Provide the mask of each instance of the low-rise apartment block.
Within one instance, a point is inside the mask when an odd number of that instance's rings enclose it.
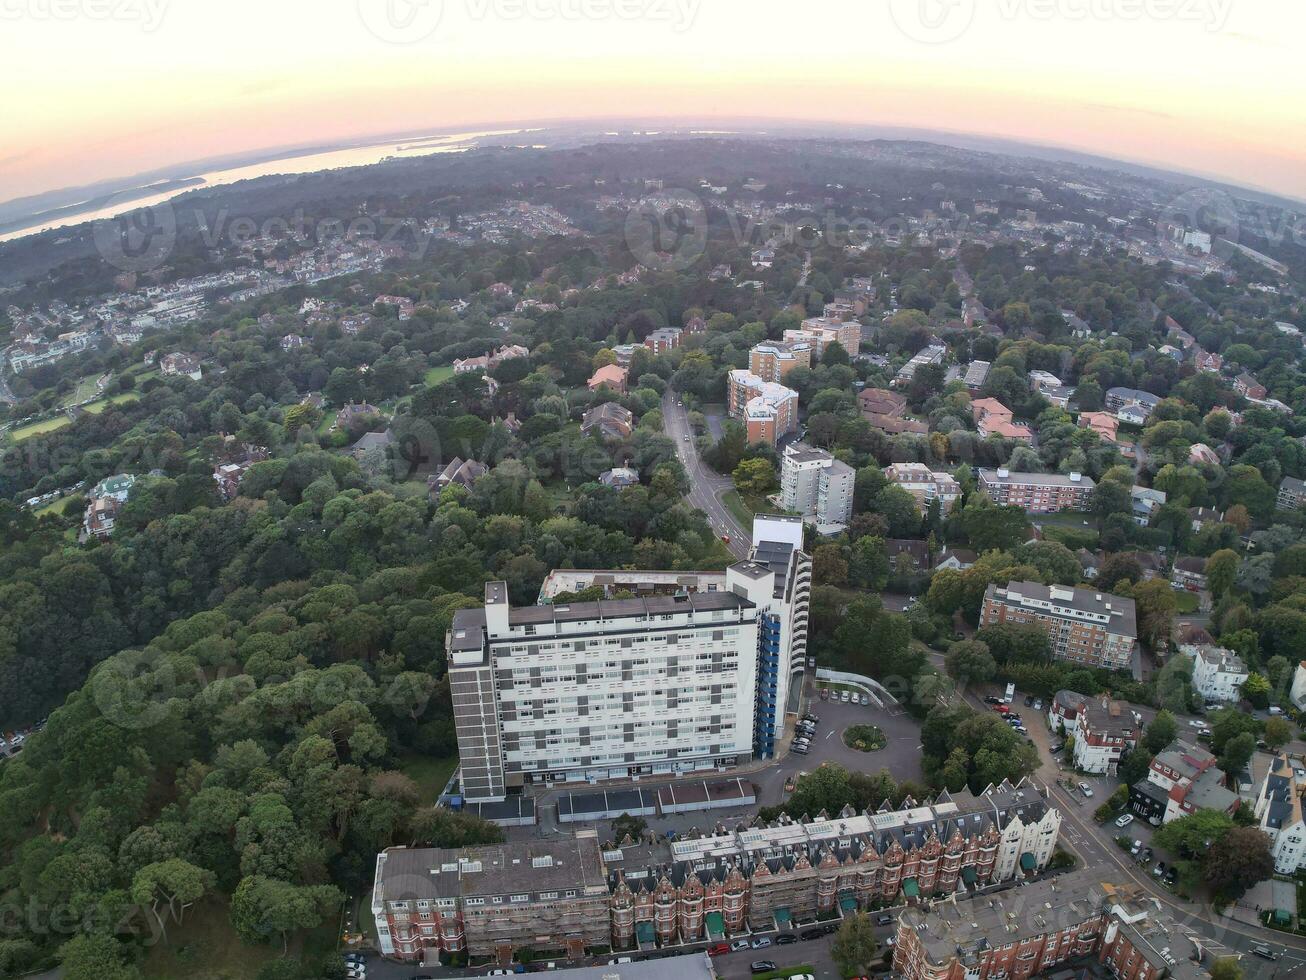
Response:
[[[1086,511],[1096,484],[1092,479],[1076,472],[1067,475],[1013,472],[1004,468],[983,469],[979,469],[979,489],[997,504],[1020,507],[1032,514],[1047,514],[1065,510]]]
[[[939,500],[942,514],[949,514],[961,496],[961,486],[950,473],[934,470],[922,463],[896,463],[885,468],[884,473],[887,479],[912,494],[922,511],[927,510],[932,501]]]
[[[892,387],[904,387],[910,383],[919,368],[929,365],[937,365],[942,363],[947,353],[947,347],[941,344],[930,344],[913,356],[899,371],[891,383]]]
[[[986,592],[980,617],[984,625],[1009,622],[1041,624],[1048,630],[1051,653],[1055,658],[1107,669],[1120,669],[1130,665],[1137,638],[1135,602],[1131,599],[1086,589],[1029,582],[1010,582],[1005,588],[990,584]]]
[[[1284,477],[1279,488],[1277,499],[1277,507],[1281,510],[1298,510],[1306,501],[1306,481],[1293,477]]]
[[[827,347],[832,343],[838,343],[851,358],[859,354],[862,331],[861,324],[855,320],[843,320],[826,317],[815,317],[804,320],[799,330],[786,330],[784,336],[786,344],[800,341],[812,343],[815,357],[819,360],[824,354]]]
[[[728,408],[730,416],[742,420],[746,425],[748,442],[762,442],[772,445],[798,428],[798,392],[779,384],[768,381],[747,371],[731,370],[728,377]]]
[[[1014,416],[1010,409],[995,399],[989,398],[973,399],[971,406],[978,433],[986,438],[992,436],[1024,442],[1031,442],[1034,434],[1029,427],[1014,422]]]

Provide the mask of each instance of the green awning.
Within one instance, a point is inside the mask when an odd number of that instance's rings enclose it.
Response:
[[[790,911],[787,907],[783,907],[775,909],[773,915],[778,928],[783,928],[790,924],[792,919]]]
[[[720,937],[725,935],[725,927],[724,918],[722,913],[713,911],[706,914],[706,925],[709,936],[714,937]]]
[[[964,883],[968,885],[974,885],[977,881],[978,876],[976,869],[972,866],[967,866],[962,869],[962,878]]]
[[[909,898],[916,898],[920,896],[920,890],[918,880],[914,877],[909,877],[903,882],[902,889],[904,895]]]
[[[1035,856],[1030,852],[1026,852],[1021,855],[1020,862],[1021,868],[1027,872],[1035,870],[1037,866]]]
[[[1291,915],[1288,911],[1281,909],[1276,909],[1274,912],[1273,919],[1276,924],[1286,925],[1291,922]]]
[[[636,933],[639,944],[651,943],[655,943],[655,931],[653,923],[649,921],[641,921],[636,924]]]
[[[841,911],[845,913],[854,913],[858,911],[858,902],[855,895],[848,894],[841,897],[839,903]]]

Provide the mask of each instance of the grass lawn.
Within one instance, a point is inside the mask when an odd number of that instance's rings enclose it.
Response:
[[[34,516],[40,517],[45,514],[63,514],[70,504],[79,494],[71,494],[43,506],[33,511]]]
[[[454,368],[450,365],[431,367],[425,374],[424,381],[427,386],[434,386],[442,383],[448,380],[454,376]]]
[[[141,397],[139,393],[134,391],[129,391],[111,397],[97,400],[84,406],[84,412],[95,415],[102,413],[110,404],[119,405],[138,401]]]
[[[11,430],[9,434],[10,441],[19,442],[31,437],[56,431],[72,423],[66,415],[61,415],[53,418],[44,420]]]
[[[151,980],[244,980],[255,975],[262,964],[280,955],[280,945],[249,946],[243,943],[231,928],[226,900],[215,896],[204,899],[189,910],[182,925],[168,923],[168,943],[160,941],[150,948],[141,967],[143,976]]]
[[[750,510],[737,490],[731,490],[722,495],[722,503],[742,526],[746,528],[751,528],[754,516],[754,512]]]
[[[1199,608],[1199,598],[1196,594],[1186,591],[1176,592],[1177,609],[1180,614],[1185,615],[1193,614],[1197,612]]]
[[[75,389],[60,402],[63,407],[74,405],[95,397],[97,390],[96,382],[101,375],[96,374],[80,379]]]
[[[401,756],[399,770],[417,783],[423,805],[433,805],[459,763],[456,757],[440,758],[414,754]]]

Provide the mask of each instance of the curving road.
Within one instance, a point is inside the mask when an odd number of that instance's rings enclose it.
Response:
[[[690,480],[690,491],[686,498],[687,502],[703,512],[718,535],[729,536],[728,549],[739,559],[747,558],[751,543],[751,529],[743,528],[721,500],[721,495],[734,488],[731,479],[719,475],[700,459],[696,440],[687,419],[688,410],[680,403],[675,393],[668,388],[663,397],[662,410],[666,434],[673,440],[679,458]]]

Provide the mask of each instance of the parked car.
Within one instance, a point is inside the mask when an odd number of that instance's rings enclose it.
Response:
[[[793,745],[790,750],[796,754],[803,755],[809,754],[810,748],[805,745]]]
[[[820,717],[814,713],[808,712],[804,717],[804,721],[810,722],[813,724],[819,724]]]
[[[1197,729],[1204,727],[1205,723],[1199,719],[1191,719],[1187,722],[1189,726]]]
[[[1035,698],[1033,705],[1034,711],[1041,711],[1043,708],[1043,703],[1041,699]]]
[[[994,696],[987,696],[983,699],[986,704],[995,705],[1002,704],[1003,702],[1002,698]]]
[[[507,976],[512,974],[511,970],[500,968],[497,968],[487,971],[486,976]]]
[[[1142,845],[1140,840],[1134,838],[1130,851],[1131,856],[1136,856],[1140,853]]]
[[[750,949],[749,941],[745,939],[737,939],[730,943],[730,947],[731,951],[740,951]]]
[[[724,943],[718,943],[709,947],[707,951],[708,955],[712,957],[729,954],[730,950],[729,944]]]
[[[1164,861],[1158,861],[1153,871],[1153,875],[1158,878],[1163,877],[1166,873],[1167,867]]]
[[[860,697],[860,704],[864,706],[870,706],[870,697],[866,694],[862,694]]]
[[[1065,747],[1065,743],[1058,741],[1050,744],[1049,749],[1050,753],[1054,755],[1062,751]]]
[[[1127,813],[1122,815],[1115,820],[1115,826],[1119,828],[1124,828],[1130,825],[1135,820],[1134,815]]]
[[[1139,863],[1146,865],[1153,859],[1153,850],[1149,847],[1144,847],[1138,856]]]
[[[1165,884],[1170,887],[1174,887],[1177,882],[1177,875],[1178,877],[1177,867],[1172,865],[1166,872],[1164,878]]]
[[[750,972],[756,974],[770,972],[776,970],[776,966],[773,961],[765,960],[753,961],[750,965]]]
[[[1010,710],[1005,704],[999,704],[994,706],[993,707],[993,711],[1005,716],[1009,714]]]
[[[1077,785],[1083,795],[1087,798],[1092,798],[1094,794],[1092,788],[1085,782],[1081,782]]]
[[[1017,712],[1013,712],[1009,711],[1006,717],[1009,719],[1020,720],[1022,716]]]
[[[882,914],[876,917],[876,925],[882,926],[891,925],[894,921],[893,917],[885,914]]]
[[[1027,707],[1032,707],[1034,702],[1033,695],[1027,695],[1024,699],[1024,705]]]
[[[783,933],[775,936],[775,945],[789,945],[797,942],[797,936],[791,933]]]
[[[611,958],[608,962],[609,965],[619,965],[634,962],[630,956],[621,956],[619,957]]]
[[[761,949],[770,947],[772,944],[770,937],[764,936],[753,937],[751,941],[751,948],[756,949]]]

